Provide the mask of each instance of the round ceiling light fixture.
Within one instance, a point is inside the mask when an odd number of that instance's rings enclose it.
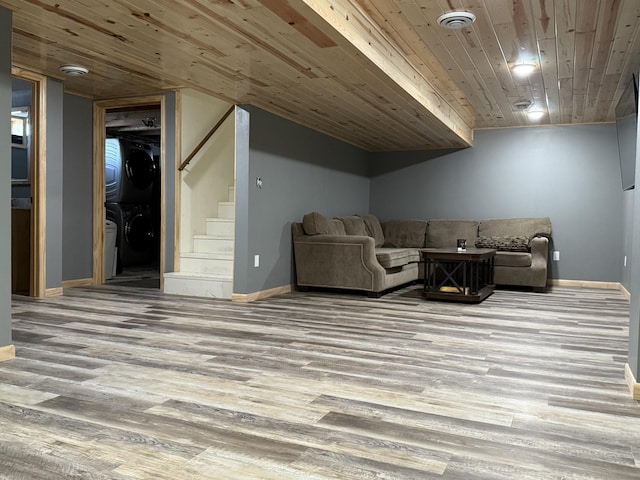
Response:
[[[441,26],[445,28],[452,29],[458,29],[463,28],[472,24],[476,20],[476,16],[473,13],[464,11],[453,11],[440,15],[437,19],[437,23]]]
[[[86,75],[89,71],[88,69],[82,66],[76,65],[63,65],[59,67],[60,71],[67,75],[72,76],[79,76]]]
[[[536,65],[532,63],[521,63],[512,66],[511,69],[514,74],[520,77],[525,77],[531,74],[535,69]]]
[[[513,106],[514,110],[519,111],[524,111],[530,108],[532,104],[532,101],[528,100],[520,100],[514,103],[513,102]]]

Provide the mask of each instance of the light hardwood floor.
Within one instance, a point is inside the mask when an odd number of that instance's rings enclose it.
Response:
[[[548,293],[500,290],[477,306],[423,301],[418,285],[376,299],[331,293],[293,293],[249,304],[168,296],[152,290],[106,286],[69,289],[64,296],[40,300],[13,296],[14,337],[18,358],[0,364],[0,479],[173,479],[465,479],[640,479],[640,406],[630,398],[624,378],[628,332],[628,303],[618,291],[555,287]]]

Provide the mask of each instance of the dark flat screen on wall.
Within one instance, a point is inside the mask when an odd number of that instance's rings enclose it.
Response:
[[[633,75],[626,87],[615,109],[616,117],[616,124],[619,152],[622,184],[623,190],[628,190],[634,188],[635,182],[636,156],[638,92],[637,76]]]

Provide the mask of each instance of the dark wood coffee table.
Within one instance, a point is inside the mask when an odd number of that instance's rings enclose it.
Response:
[[[496,253],[496,249],[471,248],[461,251],[455,248],[429,248],[421,250],[421,258],[425,266],[424,294],[425,298],[429,299],[476,303],[481,302],[494,292],[493,276],[494,258]]]

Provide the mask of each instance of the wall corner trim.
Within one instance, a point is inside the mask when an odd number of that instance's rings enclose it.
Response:
[[[266,290],[255,292],[248,294],[240,294],[232,293],[232,302],[249,303],[258,300],[264,299],[270,297],[284,294],[289,293],[293,290],[292,285],[284,285],[286,286],[277,287]]]
[[[640,384],[637,383],[633,373],[628,363],[625,366],[625,379],[629,388],[630,393],[634,400],[640,400]]]
[[[621,292],[630,303],[631,297],[631,295],[629,291],[624,287],[621,283],[619,289]]]
[[[49,288],[45,290],[45,297],[50,297],[59,296],[63,295],[63,287],[57,287],[53,288]]]
[[[0,347],[0,362],[11,360],[15,358],[16,354],[15,346],[13,345],[7,345],[9,346]]]

